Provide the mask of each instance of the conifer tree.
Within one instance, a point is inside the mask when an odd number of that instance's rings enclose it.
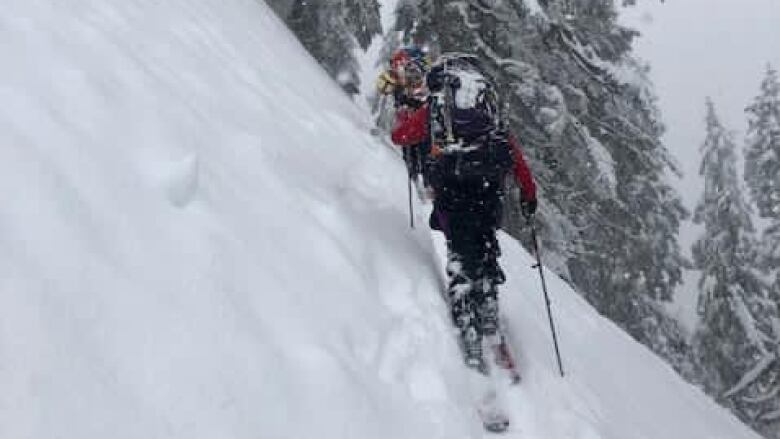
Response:
[[[275,0],[271,4],[310,53],[323,67],[349,94],[357,93],[360,86],[359,75],[355,52],[359,47],[365,50],[373,37],[381,33],[381,25],[379,17],[379,6],[377,0]]]
[[[775,281],[773,289],[776,299],[780,299],[780,81],[777,70],[768,65],[766,75],[760,86],[760,93],[746,109],[748,116],[748,127],[745,152],[745,179],[760,216],[770,221],[770,226],[764,231],[762,259],[761,264],[767,270],[774,271]]]
[[[694,244],[693,251],[696,266],[702,273],[699,283],[700,292],[698,309],[701,320],[694,337],[694,348],[704,372],[702,379],[706,390],[734,410],[740,418],[759,428],[770,420],[766,417],[777,417],[779,384],[777,349],[778,340],[776,331],[777,307],[769,298],[768,289],[756,267],[757,249],[749,206],[743,196],[736,171],[736,148],[732,134],[725,129],[717,117],[713,103],[709,99],[706,104],[706,137],[701,149],[703,155],[700,171],[705,183],[704,193],[695,211],[694,221],[704,226],[704,235]]]
[[[382,33],[379,11],[379,4],[377,0],[342,0],[345,8],[345,21],[351,34],[355,37],[361,49],[366,50],[374,37]]]

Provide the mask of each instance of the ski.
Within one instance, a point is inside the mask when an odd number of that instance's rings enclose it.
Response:
[[[498,387],[490,372],[490,367],[485,363],[484,367],[470,367],[469,377],[471,390],[475,400],[476,410],[485,430],[491,433],[503,433],[510,427],[510,420],[504,409],[499,396]]]
[[[503,373],[512,385],[516,385],[520,383],[522,378],[516,363],[515,357],[512,351],[511,342],[507,334],[506,327],[506,323],[503,318],[500,321],[498,332],[493,336],[486,337],[487,348],[493,362]]]
[[[488,432],[495,433],[502,433],[508,430],[510,422],[507,416],[500,410],[494,407],[482,407],[478,410],[484,427]]]
[[[519,383],[521,379],[511,348],[511,341],[506,333],[504,320],[499,318],[498,332],[494,337],[486,336],[481,338],[481,352],[478,356],[470,355],[464,344],[463,337],[455,330],[458,343],[467,371],[471,394],[477,414],[486,432],[499,434],[507,431],[510,427],[510,418],[504,406],[502,395],[498,390],[507,388],[507,376],[511,385]],[[442,298],[451,309],[451,300],[443,287]],[[442,285],[446,285],[448,277],[446,273],[442,273]]]

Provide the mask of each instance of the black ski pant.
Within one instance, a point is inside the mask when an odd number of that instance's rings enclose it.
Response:
[[[424,183],[428,184],[429,162],[430,143],[426,141],[422,143],[408,147],[402,148],[403,158],[406,164],[409,176],[413,178],[418,175],[422,175]]]
[[[442,231],[447,238],[448,252],[448,263],[447,268],[449,279],[448,292],[453,320],[463,334],[473,329],[478,335],[490,335],[496,331],[498,315],[497,287],[506,280],[498,262],[500,251],[496,237],[496,231],[500,225],[502,209],[502,182],[485,181],[465,181],[454,179],[438,180],[434,187],[435,194],[434,207],[430,220],[431,227]]]

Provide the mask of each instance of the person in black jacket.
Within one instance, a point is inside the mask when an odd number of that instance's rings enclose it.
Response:
[[[394,143],[403,147],[412,147],[426,141],[434,141],[430,149],[428,175],[434,194],[434,208],[430,218],[431,229],[443,231],[447,240],[448,254],[447,272],[449,279],[448,291],[453,319],[460,331],[467,364],[479,370],[485,369],[482,347],[483,337],[491,337],[493,348],[501,345],[494,342],[499,328],[498,309],[498,286],[506,280],[498,262],[500,250],[495,233],[500,226],[505,195],[504,180],[511,173],[520,189],[520,206],[523,214],[530,218],[536,211],[536,185],[517,141],[504,127],[496,110],[497,98],[491,81],[479,70],[473,57],[461,57],[440,60],[427,75],[427,86],[432,94],[422,105],[405,107],[398,110],[391,138]],[[451,102],[441,102],[445,92]]]

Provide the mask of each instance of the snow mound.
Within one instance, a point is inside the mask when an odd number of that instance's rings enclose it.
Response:
[[[465,438],[483,435],[469,398],[467,380],[439,294],[439,265],[426,229],[408,230],[405,171],[396,153],[368,133],[369,122],[307,54],[264,4],[249,0],[141,0],[11,1],[0,11],[0,38],[7,61],[0,71],[0,259],[0,437],[18,439],[79,438]],[[503,236],[509,282],[503,298],[526,379],[510,396],[515,433],[525,438],[752,438],[756,437],[674,375],[672,371],[601,318],[560,281],[551,282],[569,377],[563,381],[555,376],[543,312],[528,255]]]

